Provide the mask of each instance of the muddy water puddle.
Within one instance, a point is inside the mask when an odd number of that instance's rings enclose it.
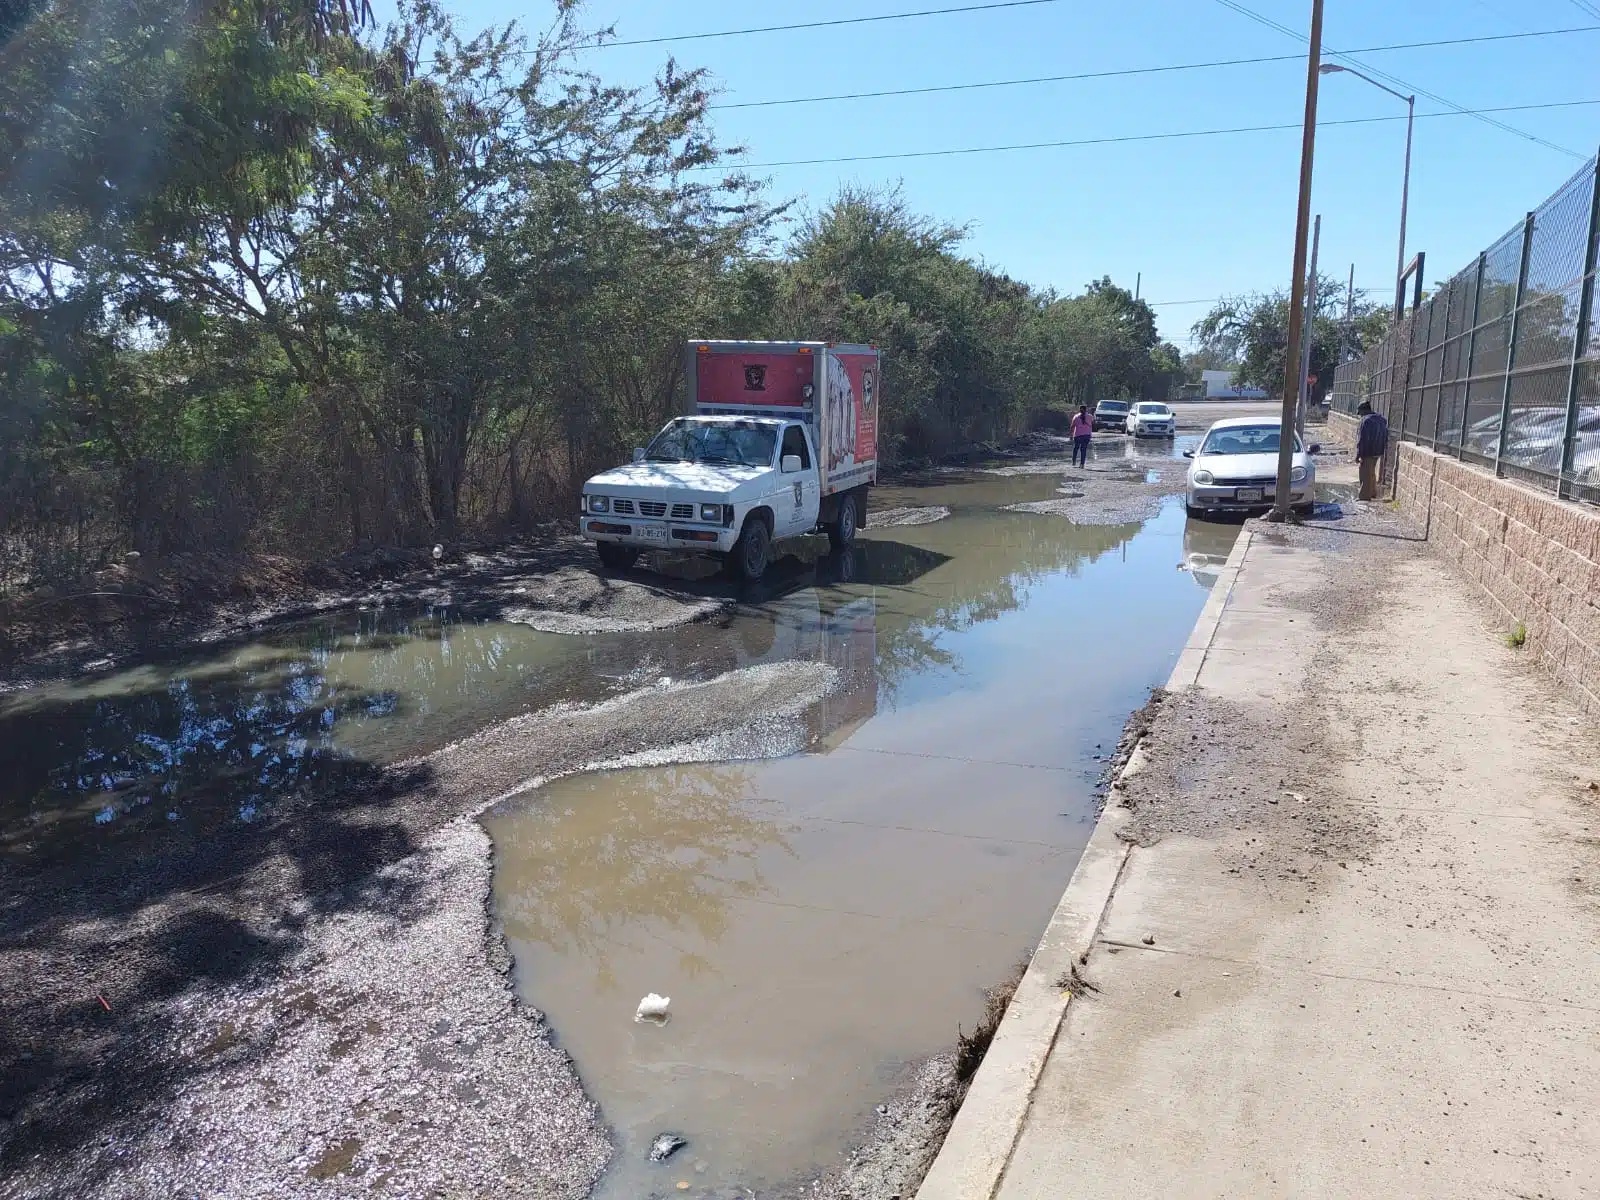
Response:
[[[618,1156],[602,1190],[614,1197],[778,1186],[829,1166],[865,1133],[917,1064],[975,1023],[983,989],[1003,977],[1037,939],[1092,827],[1094,781],[1127,713],[1167,674],[1237,529],[1186,525],[1176,499],[1147,523],[1092,527],[1002,508],[1055,495],[1060,475],[1000,476],[974,471],[874,493],[873,508],[949,509],[931,524],[867,530],[852,555],[830,557],[819,540],[784,556],[763,588],[736,595],[721,617],[662,632],[571,635],[461,617],[449,608],[352,612],[276,628],[230,645],[0,696],[0,855],[20,863],[156,853],[294,824],[329,795],[364,795],[384,769],[518,714],[766,663],[811,659],[834,665],[842,685],[801,721],[811,752],[791,759],[614,772],[570,778],[511,802],[487,819],[496,847],[495,901],[513,950],[520,994],[544,1011],[618,1138]],[[660,1028],[634,1023],[634,1007],[649,990],[672,996],[672,1021]],[[681,1133],[690,1143],[663,1167],[646,1163],[648,1143],[659,1132]],[[705,564],[657,563],[669,574],[696,576]],[[1171,444],[1132,456],[1154,462],[1176,452]]]
[[[866,1134],[918,1064],[976,1023],[984,989],[1001,979],[1035,944],[1093,826],[1096,778],[1128,712],[1165,678],[1204,601],[1209,580],[1186,564],[1195,555],[1225,558],[1238,527],[1212,526],[1189,534],[1178,502],[1144,525],[1078,526],[1057,517],[1000,511],[1000,506],[1053,495],[1056,478],[973,475],[875,494],[874,506],[949,507],[951,516],[931,524],[866,532],[850,579],[792,593],[762,610],[793,657],[820,657],[840,668],[843,688],[809,719],[813,752],[782,760],[621,770],[568,778],[510,801],[486,819],[496,847],[495,898],[525,1000],[543,1011],[617,1136],[617,1157],[599,1192],[604,1197],[759,1194],[814,1177]],[[635,1023],[635,1006],[649,991],[672,998],[666,1026]],[[649,1145],[664,1132],[688,1141],[665,1165],[648,1161]]]

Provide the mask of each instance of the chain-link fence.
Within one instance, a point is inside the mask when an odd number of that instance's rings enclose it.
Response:
[[[1363,399],[1388,418],[1392,434],[1553,491],[1559,496],[1600,503],[1600,331],[1594,301],[1597,255],[1600,251],[1600,159],[1589,163],[1552,197],[1402,320],[1388,338],[1366,356],[1338,367],[1329,400],[1332,410],[1352,414]]]

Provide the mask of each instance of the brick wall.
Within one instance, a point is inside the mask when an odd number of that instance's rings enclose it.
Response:
[[[1398,463],[1397,500],[1426,528],[1431,546],[1457,565],[1501,609],[1508,630],[1520,622],[1527,628],[1526,648],[1591,712],[1600,713],[1600,508],[1561,500],[1408,442],[1394,445]],[[1330,427],[1353,446],[1356,421],[1341,414],[1330,414]]]
[[[1354,447],[1358,422],[1354,417],[1339,412],[1329,411],[1327,421],[1330,431],[1335,433],[1352,447]]]

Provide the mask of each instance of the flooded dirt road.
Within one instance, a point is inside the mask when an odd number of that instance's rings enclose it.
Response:
[[[926,1057],[945,1050],[980,1017],[983,991],[1029,953],[1073,869],[1096,815],[1095,782],[1127,716],[1167,674],[1204,601],[1205,575],[1180,571],[1191,545],[1225,557],[1237,528],[1206,526],[1186,542],[1182,508],[1172,504],[1145,525],[1088,526],[1004,507],[1053,491],[1050,478],[983,476],[874,496],[883,506],[947,507],[949,518],[865,537],[851,582],[792,595],[744,618],[772,622],[775,640],[840,667],[843,687],[819,711],[813,752],[775,762],[670,766],[569,777],[505,805],[487,822],[496,847],[495,896],[525,1000],[543,1010],[617,1136],[618,1154],[599,1191],[605,1197],[729,1193],[791,1184],[835,1164]],[[662,1027],[633,1022],[634,1005],[649,991],[672,997],[672,1020]],[[649,1162],[650,1143],[665,1131],[689,1143],[666,1165]],[[894,573],[908,547],[922,570]]]
[[[1061,495],[1059,463],[1042,475],[1002,465],[877,489],[872,511],[893,516],[841,559],[810,543],[778,562],[763,588],[718,597],[713,617],[670,630],[540,631],[525,621],[469,618],[447,603],[328,615],[171,659],[0,696],[0,967],[21,984],[0,1000],[0,1196],[109,1196],[197,1189],[215,1196],[483,1193],[537,1183],[536,1195],[582,1197],[614,1148],[601,1188],[611,1197],[780,1188],[838,1164],[927,1056],[945,1051],[1040,932],[1091,827],[1095,780],[1128,712],[1166,675],[1237,527],[1186,524],[1176,499],[1153,495],[1154,516],[1078,523],[1055,512],[1016,511]],[[1145,492],[1174,465],[1174,445],[1104,440],[1094,462]],[[705,563],[629,575],[628,587],[708,595]],[[631,1021],[639,996],[670,994],[674,1019],[659,1029]],[[662,1131],[690,1139],[664,1167],[647,1164],[644,1149]]]

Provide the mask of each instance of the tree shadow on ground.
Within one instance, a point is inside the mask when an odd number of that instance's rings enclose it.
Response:
[[[248,672],[211,679],[204,689],[174,688],[110,700],[81,699],[0,719],[0,895],[0,969],[10,985],[0,993],[0,1117],[0,1174],[29,1158],[67,1156],[127,1119],[157,1121],[168,1098],[219,1060],[212,1054],[175,1054],[174,1012],[225,987],[278,971],[303,945],[302,931],[317,918],[363,908],[408,918],[406,884],[376,877],[377,869],[412,854],[441,815],[430,808],[433,773],[425,763],[392,768],[336,752],[326,736],[340,714],[393,698],[351,693],[330,704],[293,704],[288,693],[264,694]]]

